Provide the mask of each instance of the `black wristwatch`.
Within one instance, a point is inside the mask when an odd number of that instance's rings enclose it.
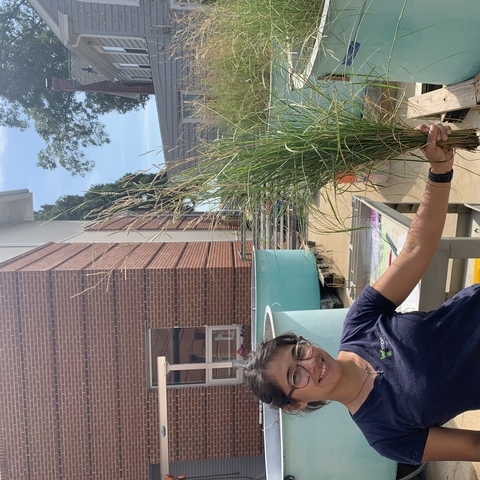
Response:
[[[431,171],[431,169],[430,168],[428,174],[428,178],[431,182],[440,183],[450,183],[453,177],[453,169],[449,172],[441,174],[436,174]]]

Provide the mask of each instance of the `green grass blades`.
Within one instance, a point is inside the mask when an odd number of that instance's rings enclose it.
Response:
[[[364,178],[374,171],[381,170],[387,161],[396,159],[426,161],[412,153],[426,144],[427,135],[409,126],[393,115],[366,115],[363,99],[348,98],[341,101],[337,98],[324,98],[322,102],[306,99],[301,103],[275,101],[275,117],[266,131],[260,128],[238,129],[211,142],[201,145],[196,155],[186,161],[189,167],[182,171],[174,164],[175,172],[168,172],[168,181],[159,188],[154,185],[128,185],[128,194],[119,197],[102,215],[105,219],[147,201],[149,216],[173,211],[178,216],[185,214],[185,205],[193,205],[199,210],[209,209],[213,212],[224,210],[242,210],[248,214],[264,210],[269,205],[275,205],[278,214],[292,205],[307,220],[309,212],[316,209],[314,198],[323,187],[331,186],[338,191],[348,187],[341,181],[347,176]],[[474,150],[480,145],[476,129],[453,130],[447,142],[439,142],[459,149]]]
[[[341,188],[339,181],[345,176],[364,177],[382,166],[387,161],[400,158],[424,146],[426,142],[426,134],[407,125],[394,118],[388,121],[378,121],[361,117],[349,107],[339,106],[328,111],[310,105],[306,106],[295,105],[296,117],[284,115],[289,120],[279,121],[265,133],[251,132],[225,136],[212,143],[204,146],[198,165],[186,171],[175,180],[178,187],[191,192],[188,196],[203,201],[213,198],[219,199],[222,205],[241,205],[250,210],[259,206],[266,198],[302,206],[306,210],[313,206],[313,198],[318,191],[328,185],[337,185]],[[478,147],[479,142],[476,129],[453,131],[447,142],[441,142],[457,148],[472,150]],[[419,156],[411,159],[420,161]]]
[[[231,128],[238,126],[245,128],[261,124],[265,125],[267,119],[270,93],[270,73],[274,44],[282,44],[305,40],[316,35],[323,6],[323,0],[298,0],[294,2],[283,0],[218,0],[200,9],[194,10],[178,19],[182,28],[174,41],[178,50],[187,52],[185,62],[194,74],[195,88],[205,93],[204,103],[198,105],[198,118],[203,118],[208,127],[213,125]]]

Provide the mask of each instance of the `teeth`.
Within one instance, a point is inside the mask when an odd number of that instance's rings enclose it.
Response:
[[[319,381],[321,381],[322,380],[326,370],[326,365],[324,361],[322,361],[322,370],[321,375]]]

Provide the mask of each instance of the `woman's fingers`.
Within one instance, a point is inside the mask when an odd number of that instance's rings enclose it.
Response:
[[[429,162],[441,162],[450,161],[453,159],[454,151],[451,147],[443,146],[441,147],[437,145],[437,142],[442,141],[447,141],[452,131],[451,127],[449,125],[439,124],[432,124],[428,125],[422,124],[415,128],[427,134],[427,140],[425,145],[420,149]]]
[[[451,127],[446,125],[435,125],[433,124],[429,126],[426,145],[424,149],[422,150],[426,157],[431,162],[443,162],[451,160],[453,157],[453,150],[446,146],[442,147],[437,145],[437,141],[446,141],[451,133]]]
[[[428,133],[429,131],[429,126],[424,124],[423,124],[416,126],[416,129],[421,131],[425,133]]]
[[[448,140],[448,138],[452,131],[450,126],[441,124],[437,124],[439,125],[436,125],[438,131],[437,136],[437,141],[443,140],[444,141]]]

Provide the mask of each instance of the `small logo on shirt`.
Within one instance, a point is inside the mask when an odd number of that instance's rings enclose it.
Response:
[[[390,350],[385,350],[381,349],[380,352],[380,359],[382,360],[388,357],[392,356],[392,351]]]
[[[380,343],[380,360],[383,360],[387,358],[392,356],[393,352],[389,349],[387,345],[387,341],[385,337],[380,331],[379,327],[377,325],[375,328],[375,332],[377,335],[379,339]]]

